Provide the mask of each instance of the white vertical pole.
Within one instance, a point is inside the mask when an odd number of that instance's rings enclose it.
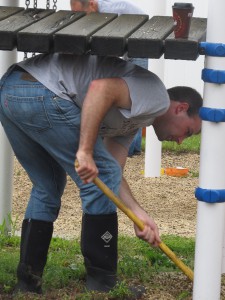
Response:
[[[6,223],[6,231],[10,231],[11,228],[8,216],[11,212],[12,195],[13,175],[13,153],[5,134],[1,124],[0,125],[0,223],[1,225],[5,219]],[[10,65],[17,61],[17,51],[0,51],[0,77],[3,75]],[[1,6],[18,6],[18,0],[1,0]]]
[[[220,203],[210,204],[198,201],[197,226],[197,233],[195,255],[195,268],[193,298],[195,300],[216,300],[220,299],[221,280],[222,254],[222,250],[224,235],[225,209],[225,203]],[[203,189],[209,189],[216,190],[225,189],[225,179],[224,175],[225,165],[225,158],[224,154],[225,144],[225,122],[217,123],[203,121],[201,140],[200,167],[199,187]],[[212,43],[221,43],[225,44],[225,31],[221,29],[225,27],[225,17],[224,19],[225,3],[223,0],[213,1],[215,0],[209,0],[207,27],[207,34],[206,41]],[[224,94],[225,96],[225,84],[220,84],[205,83],[204,88],[204,107],[225,109]],[[225,57],[213,57],[207,56],[205,62],[205,67],[209,69],[220,70],[225,70]]]
[[[145,154],[145,177],[158,177],[160,176],[161,166],[161,158],[162,150],[161,143],[158,139],[155,133],[153,126],[150,126],[146,128],[146,133]]]
[[[152,126],[146,128],[146,133],[145,156],[145,177],[159,177],[161,173],[161,160],[162,148],[162,144],[158,139]],[[149,69],[154,73],[159,76],[159,77],[163,82],[164,80],[164,60],[163,58],[155,60],[151,59],[149,65]],[[166,9],[166,1],[154,1],[151,4],[152,15],[165,15]]]

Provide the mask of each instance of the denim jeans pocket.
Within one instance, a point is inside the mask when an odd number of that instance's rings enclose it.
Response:
[[[43,99],[43,96],[30,97],[21,97],[9,95],[5,95],[3,103],[3,108],[5,113],[9,118],[20,126],[27,129],[35,131],[42,131],[47,129],[51,127],[45,107]]]
[[[60,116],[67,125],[71,127],[80,127],[80,124],[81,110],[74,102],[63,99],[57,96],[54,96],[53,99],[53,104],[55,108],[59,113]]]

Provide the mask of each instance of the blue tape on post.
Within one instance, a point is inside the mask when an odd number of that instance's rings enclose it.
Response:
[[[202,79],[204,82],[215,83],[221,84],[225,83],[225,71],[223,70],[216,70],[204,68],[202,71]]]
[[[225,44],[219,43],[215,43],[201,42],[199,46],[200,47],[199,50],[200,54],[202,54],[210,56],[224,57],[225,55]]]
[[[213,108],[201,107],[199,111],[199,116],[200,116],[202,120],[213,122],[225,122],[225,109],[219,109]]]
[[[225,190],[220,189],[222,190],[203,189],[198,187],[195,191],[195,197],[200,201],[206,202],[209,203],[218,203],[225,202]]]

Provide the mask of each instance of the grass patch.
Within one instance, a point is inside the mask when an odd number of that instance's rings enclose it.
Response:
[[[176,273],[182,273],[167,256],[159,249],[150,247],[147,243],[134,237],[120,236],[118,246],[119,259],[118,264],[118,274],[121,284],[109,294],[109,298],[96,297],[96,293],[85,292],[84,282],[85,274],[85,270],[83,264],[83,258],[80,251],[80,243],[76,240],[66,240],[58,238],[53,238],[51,242],[48,259],[43,278],[43,288],[46,293],[51,293],[51,299],[125,299],[125,296],[129,294],[128,287],[128,282],[133,282],[147,286],[151,286],[151,281],[155,274]],[[15,236],[11,237],[0,235],[0,299],[8,299],[12,294],[13,288],[16,282],[16,269],[19,258],[19,248],[20,238]],[[189,238],[185,238],[169,236],[162,236],[163,241],[181,258],[184,263],[193,269],[194,251],[194,240]],[[19,295],[16,299],[48,299],[46,298],[35,298],[36,296],[32,296],[33,298],[27,298],[27,296]],[[188,291],[178,291],[180,295],[188,294]],[[70,298],[73,293],[77,294],[74,298]],[[53,295],[58,295],[54,298]]]
[[[200,134],[198,135],[194,135],[184,140],[181,145],[176,144],[178,143],[172,142],[168,142],[166,141],[162,142],[162,149],[166,151],[170,151],[178,153],[187,152],[200,153]]]
[[[201,136],[199,133],[198,135],[194,135],[184,140],[182,144],[180,145],[179,145],[175,142],[163,141],[162,144],[162,150],[165,151],[169,151],[177,153],[189,152],[196,153],[200,153],[200,142]],[[143,136],[142,141],[142,149],[144,152],[145,146],[145,139]]]

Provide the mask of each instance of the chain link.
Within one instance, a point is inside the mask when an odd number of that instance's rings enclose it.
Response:
[[[46,0],[46,9],[49,9],[50,7],[50,0]]]
[[[26,9],[28,9],[30,4],[30,0],[25,0]],[[28,58],[27,53],[28,52],[24,52],[24,56],[23,60],[26,60]]]
[[[27,0],[25,1],[26,9],[28,9],[30,4],[30,0]]]
[[[53,3],[53,9],[56,10],[57,9],[57,5],[55,4],[57,4],[57,0],[53,0],[54,5]]]
[[[34,8],[37,8],[37,0],[34,0]]]

